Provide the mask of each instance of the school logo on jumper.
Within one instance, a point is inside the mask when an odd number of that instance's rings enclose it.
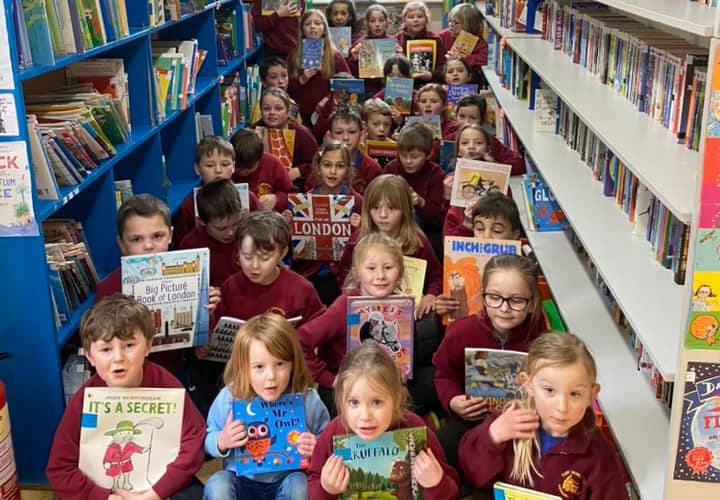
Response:
[[[582,475],[578,472],[573,470],[566,470],[561,475],[561,480],[558,489],[562,497],[562,498],[569,499],[579,498],[583,488],[583,484],[584,480]]]
[[[262,196],[266,194],[271,194],[272,192],[272,187],[270,184],[266,183],[259,183],[257,186],[256,192],[257,196]]]

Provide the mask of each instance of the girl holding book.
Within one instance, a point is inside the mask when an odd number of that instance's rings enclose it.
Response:
[[[252,3],[252,15],[255,29],[262,34],[265,56],[278,56],[284,59],[291,53],[296,46],[297,42],[298,21],[299,17],[305,10],[305,0],[292,0],[277,2],[259,0]],[[269,5],[273,6],[269,9],[263,8]]]
[[[460,463],[467,478],[474,487],[489,487],[497,480],[568,498],[609,500],[628,497],[624,482],[625,473],[617,459],[617,455],[598,430],[592,404],[600,389],[596,379],[596,364],[585,344],[576,336],[568,333],[550,332],[533,341],[529,348],[524,367],[517,378],[527,394],[523,401],[513,401],[500,411],[495,412],[480,425],[469,431],[460,442]]]
[[[434,41],[434,63],[430,71],[425,71],[415,74],[414,77],[418,82],[427,82],[433,80],[433,76],[440,76],[438,73],[445,59],[445,51],[443,47],[442,40],[428,28],[430,21],[430,12],[425,3],[418,1],[411,1],[405,4],[402,13],[402,17],[403,23],[400,31],[394,35],[405,54],[409,54],[408,47],[408,42],[420,40]]]
[[[310,118],[318,103],[325,97],[330,95],[329,79],[338,72],[351,72],[343,56],[334,46],[329,35],[327,22],[322,12],[315,9],[308,9],[300,18],[300,24],[297,41],[297,45],[288,58],[288,68],[290,79],[287,93],[299,104],[301,115],[305,123],[310,123]],[[319,68],[302,68],[303,44],[303,39],[311,39],[322,40],[322,52]]]
[[[205,451],[214,457],[223,457],[223,470],[212,475],[205,485],[204,499],[210,500],[273,498],[307,500],[307,477],[304,471],[298,470],[253,474],[251,469],[256,465],[252,461],[249,468],[236,475],[237,462],[234,449],[246,447],[251,440],[259,439],[259,435],[253,435],[245,422],[233,419],[233,403],[239,401],[247,406],[254,397],[266,402],[274,402],[286,393],[302,393],[304,398],[305,420],[306,430],[297,437],[297,449],[303,457],[311,457],[314,450],[317,436],[328,424],[329,416],[326,408],[311,385],[311,379],[304,361],[294,328],[281,316],[269,312],[252,318],[243,324],[236,334],[230,358],[225,367],[224,377],[225,385],[213,402],[207,421],[207,434],[205,440]]]
[[[435,83],[429,83],[419,89],[415,98],[415,106],[416,114],[423,116],[429,116],[436,115],[440,117],[441,121],[442,140],[451,140],[455,139],[457,132],[457,123],[451,117],[447,107],[447,93],[441,84]],[[437,162],[437,158],[433,154],[433,161]],[[439,156],[439,146],[438,148],[438,158]]]
[[[425,422],[418,416],[407,409],[407,394],[396,366],[388,354],[376,345],[363,345],[350,352],[343,361],[335,383],[335,399],[339,414],[320,435],[312,457],[309,473],[309,494],[315,500],[334,499],[348,490],[350,473],[342,458],[333,453],[333,437],[338,435],[353,434],[366,441],[372,441],[385,432],[397,429],[425,426]],[[412,475],[423,489],[423,498],[428,500],[456,498],[459,480],[456,471],[446,463],[444,455],[432,430],[427,429],[427,448],[418,451],[412,466]]]
[[[355,6],[353,0],[331,0],[327,6],[325,11],[325,15],[328,22],[329,27],[351,27],[351,43],[354,43],[358,35],[357,32],[357,19]]]
[[[451,464],[458,464],[458,443],[463,434],[487,417],[487,404],[484,398],[469,398],[465,393],[465,348],[503,349],[526,352],[530,343],[547,329],[543,315],[537,282],[538,270],[534,263],[524,256],[510,255],[497,255],[489,260],[482,274],[482,297],[485,305],[480,313],[458,319],[448,325],[445,336],[433,357],[435,386],[441,403],[447,412],[447,423],[437,434]],[[452,296],[461,304],[474,298],[465,296],[465,288],[453,292]]]
[[[357,77],[359,74],[359,55],[361,48],[361,42],[366,40],[390,38],[387,32],[389,15],[385,7],[379,4],[372,4],[366,10],[364,16],[365,25],[367,34],[359,36],[354,40],[347,60],[353,74]],[[384,88],[384,78],[365,78],[365,96],[371,96]],[[396,44],[396,51],[403,51],[400,46]]]
[[[438,37],[441,39],[443,48],[445,52],[445,56],[448,61],[455,59],[464,55],[470,67],[479,71],[480,67],[487,64],[487,55],[488,49],[487,44],[482,37],[482,15],[476,6],[471,3],[464,3],[454,6],[448,14],[448,27],[438,33]],[[464,54],[460,53],[453,47],[461,31],[479,37],[472,50],[469,54]]]

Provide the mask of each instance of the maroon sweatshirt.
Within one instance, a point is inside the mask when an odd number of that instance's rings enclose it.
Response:
[[[442,140],[455,141],[457,136],[458,128],[459,128],[456,121],[451,119],[441,119],[441,126]],[[433,141],[433,147],[431,161],[439,164],[441,142],[438,138]]]
[[[307,121],[315,110],[318,103],[325,97],[330,96],[330,84],[329,79],[324,78],[322,74],[318,72],[303,86],[297,78],[290,78],[288,88],[288,94],[298,103],[301,116]],[[339,51],[334,50],[334,74],[342,72],[350,73],[350,70],[345,59]]]
[[[412,40],[423,40],[425,39],[436,40],[436,51],[435,64],[432,71],[433,75],[433,81],[442,81],[442,70],[445,60],[445,50],[442,41],[439,36],[430,30],[426,29],[414,37],[405,31],[400,31],[394,35],[403,50],[403,54],[407,55],[407,41]],[[420,83],[430,83],[428,81]]]
[[[442,236],[451,236],[474,237],[474,232],[472,229],[468,229],[464,224],[465,214],[464,216],[465,209],[461,207],[450,206],[446,214],[443,225]]]
[[[288,207],[288,193],[295,192],[295,188],[290,181],[287,170],[277,158],[267,153],[263,153],[258,166],[255,170],[248,175],[242,176],[236,171],[232,179],[235,183],[246,182],[249,184],[250,191],[258,197],[267,194],[275,194],[277,198],[275,210],[280,212]]]
[[[105,382],[96,373],[82,386],[70,400],[56,431],[46,470],[48,481],[56,494],[66,500],[106,500],[111,493],[109,489],[98,486],[79,469],[79,449],[83,400],[85,389],[89,387],[107,387]],[[190,484],[195,474],[203,464],[204,456],[203,446],[206,428],[204,420],[185,392],[180,448],[177,457],[168,465],[164,475],[151,487],[162,498],[168,498]],[[181,383],[165,369],[149,361],[145,361],[143,367],[143,376],[139,387],[164,388],[182,388]]]
[[[588,408],[581,422],[571,429],[568,436],[541,456],[536,456],[534,462],[539,474],[533,474],[534,490],[577,500],[615,500],[628,497],[624,482],[625,474],[620,464],[616,453],[597,429],[593,410]],[[468,481],[475,487],[490,487],[496,480],[525,487],[532,487],[528,484],[521,484],[511,478],[514,454],[512,443],[495,444],[490,437],[489,427],[501,412],[495,412],[480,425],[468,431],[460,441],[459,452],[460,465]]]
[[[255,28],[262,36],[264,45],[274,53],[285,57],[293,51],[297,45],[297,41],[300,15],[305,11],[305,0],[297,0],[298,16],[292,16],[281,18],[275,13],[267,16],[262,16],[262,2],[252,2],[252,15]]]
[[[394,159],[386,165],[384,173],[389,174],[395,174],[403,177],[414,191],[425,200],[425,204],[422,208],[416,207],[415,210],[422,218],[425,224],[441,229],[448,206],[447,202],[444,198],[444,193],[443,182],[445,174],[441,168],[435,163],[431,161],[427,161],[417,172],[410,174],[405,171],[399,159]]]
[[[180,241],[179,249],[185,249],[208,248],[210,253],[210,286],[220,287],[227,278],[233,274],[241,270],[238,262],[237,245],[235,241],[228,243],[223,243],[213,238],[209,235],[205,226],[198,225]]]
[[[320,478],[322,469],[328,459],[333,453],[333,437],[350,433],[352,433],[343,426],[341,417],[335,417],[318,437],[313,453],[308,473],[308,496],[313,500],[333,500],[339,496],[328,494],[322,487]],[[430,449],[442,468],[444,473],[440,482],[432,488],[423,489],[423,498],[427,500],[444,500],[457,498],[459,479],[457,472],[447,463],[445,455],[436,436],[431,429],[427,429],[427,443],[426,448]],[[401,420],[397,426],[390,430],[426,426],[425,421],[412,412],[405,410]]]
[[[351,186],[356,193],[362,195],[367,185],[375,178],[383,173],[382,169],[376,161],[360,150],[357,150],[354,157],[353,170]],[[318,185],[318,180],[314,174],[307,177],[305,186],[307,192],[313,189]]]
[[[520,175],[526,172],[525,162],[523,156],[502,144],[496,137],[492,137],[490,148],[490,153],[497,163],[512,165],[511,175]]]
[[[433,357],[433,364],[435,368],[434,380],[439,400],[445,409],[451,414],[453,413],[449,406],[450,400],[457,395],[465,394],[464,373],[465,373],[464,354],[464,348],[482,348],[503,349],[527,352],[530,342],[548,329],[541,313],[533,322],[530,315],[523,323],[512,330],[507,341],[503,344],[493,336],[490,320],[484,309],[478,314],[474,314],[455,321],[449,324],[444,337]]]
[[[465,57],[465,58],[474,70],[479,71],[481,66],[485,66],[487,63],[487,58],[488,46],[481,36],[471,54]],[[455,41],[455,38],[448,27],[438,33],[438,37],[442,40],[443,49],[445,53],[449,52]]]

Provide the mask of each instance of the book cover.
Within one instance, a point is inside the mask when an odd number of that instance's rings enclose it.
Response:
[[[379,39],[366,39],[360,42],[360,48],[358,54],[358,61],[359,78],[384,78],[383,70],[384,64],[387,59],[395,55],[395,46],[397,42],[394,38],[383,38]]]
[[[479,37],[464,30],[461,30],[451,47],[449,52],[456,54],[462,57],[466,57],[472,53],[479,40]]]
[[[523,188],[528,201],[533,226],[535,231],[562,231],[568,227],[568,222],[556,199],[542,178],[536,173],[523,175]]]
[[[414,326],[414,296],[391,296],[381,299],[369,297],[348,297],[347,308],[346,335],[348,352],[361,344],[367,343],[380,345],[388,352],[397,364],[404,379],[412,379]]]
[[[323,50],[323,39],[319,39],[303,38],[302,42],[301,63],[301,69],[320,69]]]
[[[79,469],[99,487],[110,489],[125,489],[136,493],[148,490],[165,474],[167,466],[177,457],[180,448],[185,396],[185,388],[129,388],[87,387],[84,392],[83,409],[80,426]]]
[[[521,255],[521,242],[517,240],[491,240],[476,238],[447,236],[444,241],[443,276],[443,294],[451,296],[460,302],[459,309],[443,318],[444,324],[481,311],[483,303],[482,294],[482,276],[486,264],[494,255],[503,254]]]
[[[422,123],[429,127],[431,130],[435,139],[442,140],[442,136],[441,117],[438,115],[411,115],[406,117],[405,126],[410,125],[414,123]]]
[[[427,444],[427,429],[422,427],[398,429],[386,432],[369,442],[354,434],[333,436],[333,444],[334,454],[342,457],[351,475],[347,491],[338,497],[344,499],[367,498],[410,500],[419,500],[423,498],[422,488],[411,470],[416,456]]]
[[[304,402],[304,395],[300,393],[283,394],[277,401],[269,402],[257,397],[248,402],[240,400],[233,400],[233,418],[244,423],[249,438],[247,444],[243,447],[235,449],[236,471],[237,475],[244,475],[302,469],[309,467],[309,457],[303,457],[297,449],[297,440],[306,428]]]
[[[403,256],[404,270],[401,286],[403,295],[413,296],[416,304],[420,303],[423,296],[424,287],[427,264],[427,260],[408,256]]]
[[[501,482],[495,482],[493,490],[494,500],[561,500],[562,497],[522,487]]]
[[[346,58],[349,56],[349,51],[351,46],[352,34],[352,30],[350,26],[344,26],[340,27],[329,27],[329,33],[332,41],[336,49]]]
[[[295,138],[295,130],[289,129],[281,129],[262,127],[257,127],[263,137],[264,151],[274,156],[289,170],[292,166],[293,162]]]
[[[534,132],[545,132],[556,133],[556,128],[558,115],[557,111],[558,103],[558,96],[550,89],[541,88],[535,90],[534,127]]]
[[[465,395],[473,397],[483,397],[487,401],[489,413],[501,408],[511,400],[524,398],[522,387],[517,379],[528,353],[504,350],[477,348],[465,348]]]
[[[386,80],[384,98],[385,102],[396,109],[402,115],[409,115],[412,109],[413,87],[413,79],[401,77],[388,77]]]
[[[222,316],[218,321],[210,336],[209,347],[209,352],[207,356],[203,358],[205,360],[226,363],[229,359],[232,352],[233,344],[238,331],[245,321],[240,319],[228,316]],[[286,319],[292,326],[297,326],[302,319],[302,315]]]
[[[32,186],[30,168],[25,141],[0,142],[0,237],[20,236],[30,237],[39,235],[39,231],[34,212],[33,203]]]
[[[466,95],[478,94],[478,84],[449,84],[447,91],[447,99],[448,109],[453,113],[459,100]]]
[[[288,205],[293,217],[291,226],[293,258],[303,260],[339,261],[351,233],[350,218],[354,208],[354,195],[333,195],[289,194],[288,199]]]
[[[360,79],[340,78],[332,78],[330,81],[330,88],[332,97],[333,109],[335,111],[352,109],[360,114],[361,109],[365,96],[364,80]]]
[[[456,141],[442,140],[440,144],[440,149],[439,166],[447,173],[455,171],[456,155]]]
[[[172,350],[207,344],[208,339],[209,317],[207,308],[209,289],[209,249],[199,249],[183,250],[143,255],[121,257],[122,294],[131,296],[148,307],[152,313],[155,330],[155,334],[151,351]]]
[[[408,40],[406,44],[406,56],[410,62],[411,68],[411,76],[414,77],[423,72],[432,72],[435,67],[437,51],[437,41],[429,39],[419,39],[415,40]]]
[[[720,482],[720,442],[718,435],[720,408],[720,363],[714,363],[687,361],[682,412],[673,478],[677,480],[684,480],[716,483]]]
[[[46,5],[44,0],[22,0],[21,5],[24,18],[25,30],[29,43],[30,52],[32,57],[33,64],[40,66],[51,66],[55,64],[54,54],[50,35],[50,31],[47,19]]]
[[[496,190],[504,194],[508,189],[511,166],[497,163],[461,158],[457,158],[451,194],[451,205],[465,208],[474,205],[479,198],[491,191]]]
[[[397,144],[395,141],[387,140],[382,141],[378,140],[367,140],[367,154],[378,162],[383,169],[390,161],[397,158]]]

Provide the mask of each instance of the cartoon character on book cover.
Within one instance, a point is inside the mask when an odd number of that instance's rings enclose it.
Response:
[[[497,190],[502,193],[507,192],[511,170],[511,166],[492,162],[459,158],[456,162],[451,195],[451,205],[465,208],[474,205],[478,199],[491,191]]]
[[[720,364],[688,361],[683,404],[683,410],[673,476],[674,479],[716,483],[720,482]]]
[[[486,400],[489,412],[502,408],[508,401],[524,398],[523,390],[517,377],[528,354],[514,351],[473,348],[465,348],[465,395],[473,397],[482,397]]]
[[[687,332],[684,343],[685,347],[689,349],[720,349],[720,338],[718,338],[718,328],[720,325],[720,312],[696,312],[694,311],[690,313],[690,319]]]
[[[293,218],[291,226],[293,256],[297,259],[332,261],[339,261],[351,233],[350,220],[354,206],[354,195],[330,195],[290,194],[288,198],[288,204]]]

